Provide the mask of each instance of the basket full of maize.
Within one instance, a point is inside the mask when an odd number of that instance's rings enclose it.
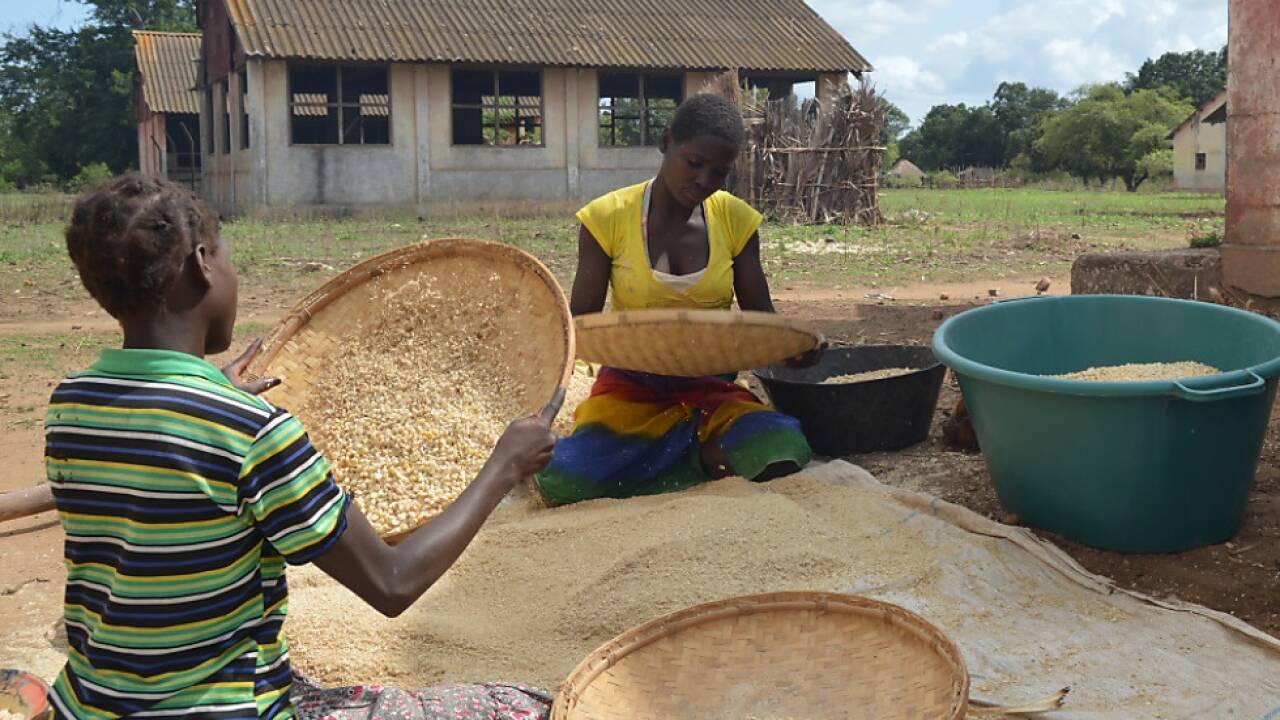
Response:
[[[528,254],[507,245],[464,239],[441,239],[390,250],[344,271],[305,297],[268,335],[250,371],[253,376],[278,376],[285,382],[271,393],[271,400],[295,413],[307,427],[313,442],[333,465],[335,477],[384,537],[395,542],[451,504],[480,469],[507,423],[540,408],[571,376],[575,354],[572,319],[563,291],[545,266]]]

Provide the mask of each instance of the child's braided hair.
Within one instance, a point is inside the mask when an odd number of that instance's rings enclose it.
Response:
[[[177,280],[187,257],[200,240],[211,241],[218,234],[219,224],[216,214],[187,188],[167,180],[133,172],[100,184],[77,200],[65,237],[69,254],[87,291],[109,313],[118,319],[159,303]]]

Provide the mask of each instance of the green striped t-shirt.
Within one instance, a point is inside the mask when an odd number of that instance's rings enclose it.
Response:
[[[348,498],[333,482],[326,460],[312,447],[301,424],[292,415],[232,386],[219,369],[189,354],[155,350],[106,350],[89,371],[65,379],[54,391],[46,418],[46,469],[65,534],[67,663],[52,688],[50,701],[57,717],[260,718],[291,717],[289,656],[281,628],[288,609],[284,563],[303,564],[323,554],[343,532]]]

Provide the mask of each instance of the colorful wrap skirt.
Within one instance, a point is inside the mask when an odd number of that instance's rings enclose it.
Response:
[[[576,409],[573,434],[557,443],[550,466],[536,477],[540,491],[551,503],[562,504],[598,498],[621,498],[677,491],[712,479],[703,468],[701,450],[706,443],[716,442],[736,475],[752,479],[773,464],[791,462],[804,467],[813,455],[796,419],[773,411],[730,377],[681,378],[602,368],[589,398]]]

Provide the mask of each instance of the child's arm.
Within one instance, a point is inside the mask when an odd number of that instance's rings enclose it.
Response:
[[[550,429],[564,399],[562,388],[538,415],[512,423],[499,441],[492,455],[477,477],[445,511],[395,546],[389,546],[382,540],[356,505],[352,502],[347,511],[347,528],[331,548],[314,561],[320,568],[387,617],[396,617],[408,608],[452,566],[501,500],[514,485],[546,467],[550,461],[555,438]]]
[[[585,226],[580,226],[578,249],[578,264],[570,300],[571,313],[575,316],[603,311],[610,278],[612,260]]]

